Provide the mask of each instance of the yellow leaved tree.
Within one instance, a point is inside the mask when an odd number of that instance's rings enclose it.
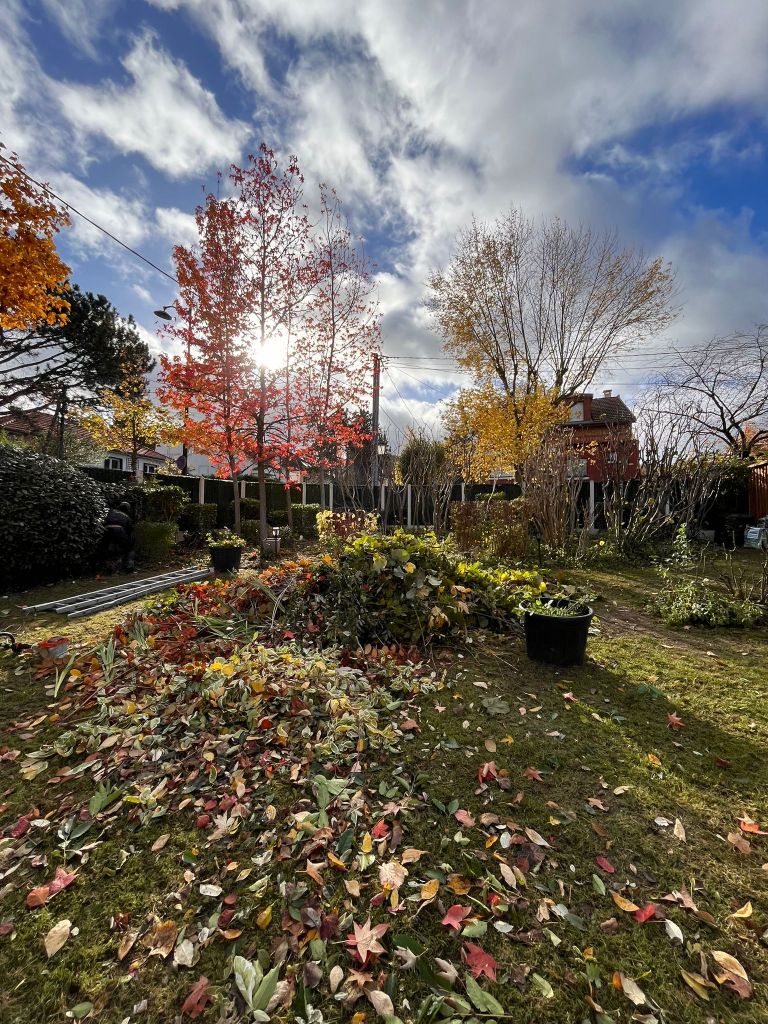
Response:
[[[567,416],[567,407],[557,403],[557,396],[538,389],[526,394],[513,395],[487,384],[464,390],[446,406],[443,416],[447,446],[465,481],[486,481],[498,474],[517,476],[522,465],[537,452],[549,430]]]
[[[82,414],[79,421],[97,445],[106,450],[131,451],[133,473],[137,471],[140,448],[154,448],[160,445],[173,445],[178,444],[181,436],[181,424],[173,415],[154,404],[150,396],[146,377],[139,373],[129,371],[117,390],[106,390],[101,393],[99,409]]]

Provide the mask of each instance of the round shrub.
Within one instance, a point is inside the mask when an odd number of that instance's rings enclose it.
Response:
[[[217,522],[218,505],[214,503],[188,504],[182,512],[180,524],[182,528],[197,535],[204,534],[216,528]]]
[[[0,446],[0,535],[2,542],[3,557],[0,561],[0,582],[17,586],[52,580],[81,570],[94,553],[100,537],[107,507],[98,483],[81,471],[53,457]]]

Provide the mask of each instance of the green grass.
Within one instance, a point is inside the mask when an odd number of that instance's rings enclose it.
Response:
[[[614,1021],[629,1021],[633,1006],[611,983],[616,970],[634,979],[671,1022],[768,1021],[768,840],[751,835],[752,853],[742,856],[726,838],[745,814],[765,825],[768,815],[768,631],[669,630],[642,611],[655,580],[647,569],[567,573],[604,595],[596,605],[599,619],[584,667],[559,670],[527,661],[521,640],[476,636],[463,652],[449,652],[443,687],[420,698],[412,712],[418,724],[390,758],[385,751],[361,755],[361,791],[372,809],[410,795],[396,819],[404,830],[401,845],[428,851],[410,871],[409,883],[433,874],[443,880],[437,901],[416,912],[417,899],[396,915],[367,906],[377,890],[377,866],[360,873],[362,897],[349,899],[341,874],[327,870],[322,905],[362,924],[368,914],[391,925],[383,944],[391,951],[398,933],[416,939],[429,953],[454,963],[463,979],[460,936],[439,923],[445,908],[469,900],[448,890],[444,881],[451,872],[467,877],[494,867],[498,845],[487,846],[479,815],[490,812],[541,834],[552,846],[539,873],[529,872],[505,917],[530,944],[490,929],[475,941],[499,961],[499,983],[482,982],[514,1020],[561,1023],[597,1019],[584,998],[590,996]],[[243,828],[224,850],[203,843],[189,813],[177,813],[143,826],[121,814],[81,867],[78,880],[39,911],[22,908],[28,888],[49,878],[61,857],[49,829],[37,838],[45,869],[0,880],[0,920],[14,920],[16,934],[0,937],[0,1020],[21,1024],[60,1021],[76,1002],[91,1001],[98,1021],[121,1022],[145,998],[147,1009],[131,1020],[160,1023],[173,1020],[193,983],[202,973],[210,979],[213,1002],[201,1019],[216,1022],[232,995],[231,959],[234,952],[253,958],[282,941],[281,917],[286,905],[277,884],[299,882],[306,857],[271,861],[248,878],[271,875],[266,897],[238,887],[238,939],[207,943],[192,971],[151,956],[133,975],[115,956],[122,933],[113,923],[120,914],[134,927],[153,915],[200,927],[184,872],[192,862],[198,879],[223,871],[228,859],[253,868],[267,825]],[[58,720],[30,724],[51,711],[43,683],[8,657],[0,662],[0,720],[6,747],[30,751],[62,729]],[[20,780],[17,762],[0,760],[0,829],[7,830],[23,812],[43,817],[87,802],[95,786],[86,778],[51,786],[51,769],[28,784]],[[685,886],[716,927],[673,905],[661,904],[685,934],[686,946],[673,946],[659,922],[638,923],[592,886],[593,873],[639,906]],[[751,1001],[717,988],[704,1003],[682,981],[680,970],[699,971],[699,953],[714,949],[738,956],[756,989]],[[67,629],[54,619],[23,624],[15,613],[7,616],[26,638],[67,632],[74,644],[93,645],[126,615],[119,608]],[[395,1008],[402,1021],[413,1020],[426,988],[416,972],[394,969],[389,951],[378,969],[389,977]],[[331,1021],[349,1019],[358,1009],[376,1015],[365,999],[350,1008],[332,1000],[325,980],[309,999]],[[267,794],[279,822],[307,793],[276,777]],[[51,926],[66,917],[80,930],[50,962],[41,941]],[[520,991],[509,976],[524,967],[551,983],[555,997],[546,1000],[528,981]],[[510,785],[478,788],[478,769],[493,760]],[[348,928],[328,944],[329,964],[352,965],[341,943]],[[438,807],[455,801],[479,822],[470,828]],[[491,716],[481,702],[490,695],[508,702],[508,714]],[[685,842],[654,822],[655,818],[679,819],[685,830]],[[262,931],[255,919],[268,903],[274,905],[272,923]],[[287,974],[300,970],[305,950],[288,954]],[[584,930],[551,912],[565,903]],[[746,921],[729,917],[750,900],[754,911]],[[150,846],[164,832],[172,837],[158,854]],[[602,873],[594,859],[607,857],[616,873]],[[614,917],[616,933],[606,934],[599,925]],[[667,717],[674,712],[685,725],[673,731]],[[540,782],[523,774],[531,767],[541,772]],[[362,813],[361,831],[373,820]]]

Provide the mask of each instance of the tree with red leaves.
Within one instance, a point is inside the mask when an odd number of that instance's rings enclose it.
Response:
[[[290,463],[296,435],[287,433],[287,409],[297,406],[288,374],[291,323],[297,311],[315,284],[315,274],[310,254],[310,226],[303,205],[303,179],[295,157],[290,157],[282,170],[272,150],[262,143],[257,156],[250,156],[247,168],[232,167],[230,178],[238,190],[236,200],[239,218],[247,240],[245,254],[247,261],[246,273],[254,300],[249,329],[258,354],[255,421],[250,440],[250,452],[257,469],[260,501],[260,527],[263,540],[267,531],[266,471]],[[275,349],[285,352],[287,386],[281,390],[276,374],[267,369]]]
[[[184,347],[183,355],[161,356],[159,398],[184,414],[183,434],[187,445],[208,457],[217,469],[217,474],[233,480],[235,529],[240,530],[239,479],[250,458],[252,424],[260,409],[259,374],[249,345],[251,320],[258,298],[248,267],[250,242],[236,201],[208,195],[204,205],[198,208],[195,215],[199,238],[195,248],[175,247],[172,254],[180,290],[175,305],[178,319],[163,330]]]
[[[319,469],[322,485],[325,472],[339,462],[339,452],[362,446],[368,437],[360,411],[371,393],[371,358],[380,348],[380,313],[370,264],[356,244],[339,199],[334,190],[320,186],[321,216],[315,233],[313,258],[316,283],[309,300],[305,329],[297,345],[297,359],[301,367],[304,413],[304,444],[308,459]],[[321,503],[324,504],[324,489],[321,485]]]

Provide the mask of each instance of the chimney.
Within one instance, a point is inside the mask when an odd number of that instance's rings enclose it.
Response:
[[[603,396],[604,398],[608,398],[612,397],[612,389],[605,389],[603,392]]]

